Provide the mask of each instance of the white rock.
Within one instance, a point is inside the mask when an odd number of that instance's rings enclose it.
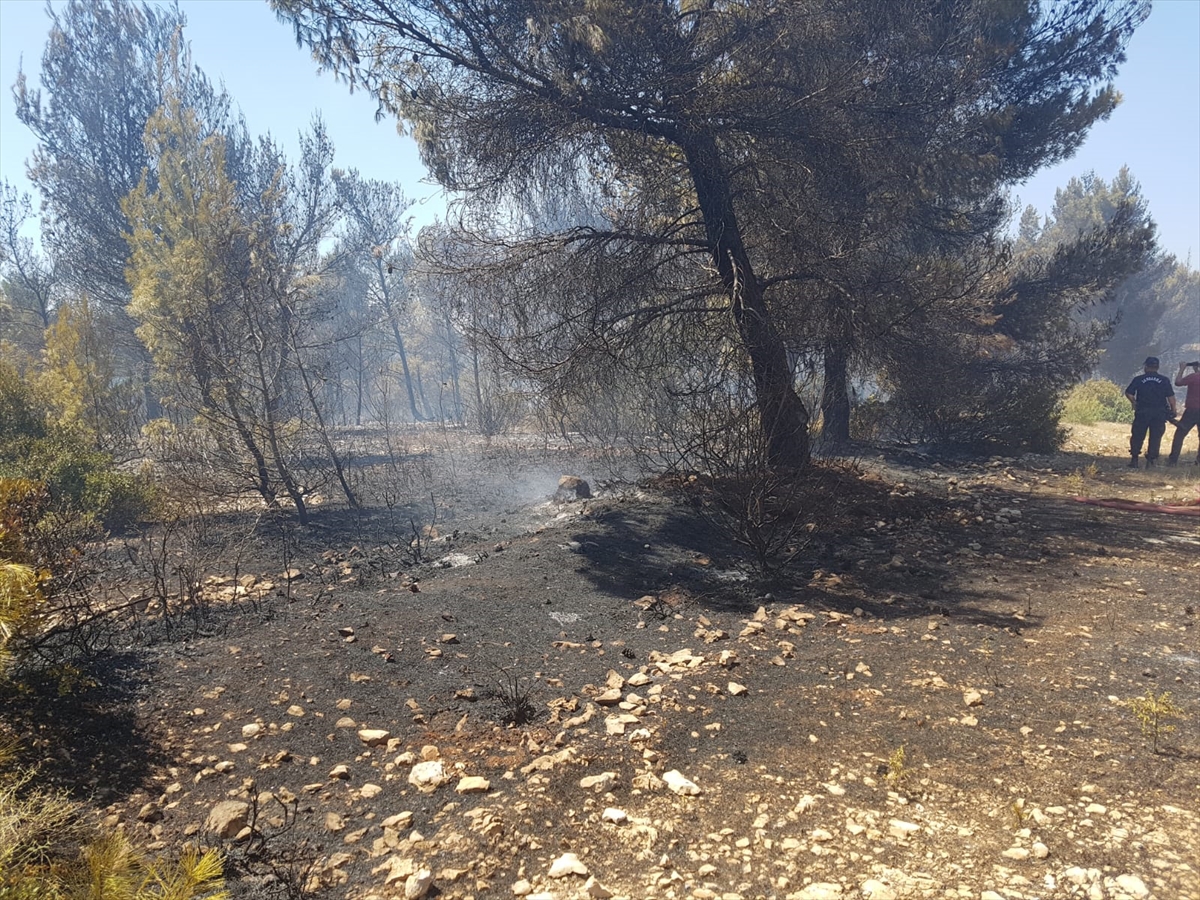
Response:
[[[572,875],[586,876],[589,874],[587,868],[574,853],[565,853],[553,861],[548,876],[555,878],[560,878]]]
[[[254,737],[259,734],[262,730],[261,724],[255,723],[250,723],[242,726],[241,732],[243,739],[249,739]]]
[[[787,895],[790,900],[838,900],[844,896],[844,890],[842,886],[836,883],[821,882],[808,885],[796,893]]]
[[[432,872],[428,869],[421,869],[406,879],[404,891],[405,900],[419,900],[427,895],[433,881]]]
[[[520,897],[524,897],[528,895],[533,891],[530,882],[525,879],[520,879],[512,884],[511,890],[514,895]]]
[[[1048,857],[1050,852],[1048,846],[1041,842],[1035,842],[1032,847],[1033,856],[1038,859],[1044,859]]]
[[[442,762],[438,760],[422,761],[413,766],[408,777],[408,783],[423,792],[430,792],[435,790],[448,780]]]
[[[1013,847],[1005,850],[1002,854],[1005,858],[1016,860],[1025,860],[1029,858],[1031,854],[1030,850],[1022,847]]]
[[[603,821],[609,822],[615,824],[623,824],[628,821],[628,816],[625,811],[617,808],[609,807],[604,810],[601,817]]]
[[[737,682],[730,681],[727,686],[727,690],[730,695],[737,696],[746,693],[747,689],[745,686]]]
[[[699,787],[676,770],[671,770],[661,777],[671,791],[677,794],[691,796],[699,795],[702,791]]]
[[[1088,872],[1085,868],[1077,866],[1073,866],[1064,871],[1063,876],[1069,882],[1077,886],[1081,886],[1088,883],[1092,880]]]
[[[875,879],[868,879],[861,884],[860,891],[865,900],[898,900],[899,895],[895,889],[884,883]]]
[[[1127,894],[1136,900],[1141,900],[1150,896],[1150,891],[1140,878],[1131,874],[1123,874],[1116,877],[1116,884]]]
[[[594,876],[590,876],[584,886],[584,892],[587,896],[596,900],[608,900],[614,896],[613,892],[602,885],[596,880]]]

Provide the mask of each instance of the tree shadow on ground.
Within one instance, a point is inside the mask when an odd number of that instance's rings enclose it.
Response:
[[[47,673],[35,674],[0,688],[0,725],[17,740],[16,766],[37,768],[42,783],[63,788],[75,796],[92,798],[105,803],[122,799],[143,785],[150,772],[168,762],[168,757],[139,723],[137,702],[149,689],[150,664],[140,655],[128,651],[99,656],[81,672],[72,689],[63,693],[66,683]]]
[[[573,533],[588,563],[578,571],[601,591],[626,598],[677,590],[705,609],[742,613],[752,610],[767,597],[889,620],[934,614],[961,617],[978,624],[1023,631],[1039,627],[1046,615],[1034,609],[1024,583],[1033,590],[1040,572],[1072,572],[1096,556],[1135,557],[1152,543],[1166,541],[1194,542],[1194,520],[1086,506],[1068,500],[1031,494],[1027,486],[988,485],[957,499],[912,486],[901,498],[889,483],[845,469],[823,474],[803,503],[818,526],[792,566],[767,578],[755,574],[747,556],[724,528],[668,492],[661,503],[612,506],[595,511],[586,527]],[[1014,524],[962,527],[952,513],[958,502],[960,515],[981,497],[991,509],[1020,506],[1023,518]],[[990,564],[988,557],[1005,561],[1006,577],[993,588],[976,583]],[[925,555],[889,564],[889,555],[902,546],[906,555],[920,539],[928,542]],[[889,533],[872,533],[877,519],[898,520],[908,524]],[[829,590],[823,581],[833,575],[853,584],[852,590]],[[853,556],[865,557],[867,564],[855,563]]]

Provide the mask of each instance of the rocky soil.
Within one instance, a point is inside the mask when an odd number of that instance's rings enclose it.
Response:
[[[551,502],[557,471],[599,480],[581,459],[550,455],[519,477],[539,502],[506,501],[479,515],[454,503],[424,532],[420,562],[383,511],[356,517],[330,509],[315,528],[281,542],[259,534],[252,551],[207,567],[203,616],[180,616],[172,633],[152,628],[111,659],[108,688],[77,698],[12,700],[4,713],[53,778],[90,796],[101,818],[165,853],[189,843],[224,847],[234,897],[459,898],[745,898],[927,898],[1200,898],[1200,537],[1197,518],[1080,505],[1076,495],[1163,502],[1197,497],[1200,469],[1125,470],[1121,428],[1078,429],[1063,455],[960,463],[897,451],[827,464],[792,568],[766,581],[748,571],[726,532],[687,503],[689,491],[610,486],[591,499]],[[1159,700],[1159,729],[1145,731],[1136,713],[1137,698]]]

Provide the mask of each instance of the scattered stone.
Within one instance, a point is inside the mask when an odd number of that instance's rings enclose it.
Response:
[[[617,808],[609,807],[603,811],[601,817],[602,821],[608,822],[619,825],[627,822],[629,817],[625,811]]]
[[[588,776],[581,779],[579,783],[581,788],[585,790],[593,790],[598,793],[605,793],[610,790],[617,779],[616,773],[607,771],[596,775]]]
[[[408,783],[422,792],[430,792],[434,791],[448,780],[442,762],[437,760],[428,760],[415,764],[408,775]]]
[[[587,881],[584,886],[584,892],[587,896],[596,900],[608,900],[614,896],[613,892],[602,885],[596,880],[594,876],[589,876]]]
[[[553,861],[548,875],[553,878],[563,878],[571,875],[586,876],[590,873],[587,868],[574,853],[565,853]]]
[[[620,702],[622,698],[622,692],[620,688],[611,688],[606,690],[599,695],[595,697],[595,702],[603,706],[609,706],[614,705]]]
[[[478,776],[466,776],[461,778],[455,789],[457,793],[461,794],[480,793],[485,793],[490,790],[490,781],[484,777]]]
[[[747,692],[747,688],[743,685],[737,682],[730,681],[727,686],[728,693],[732,696],[739,696]]]
[[[568,747],[556,752],[544,755],[535,759],[527,765],[521,768],[521,773],[525,775],[541,771],[548,771],[563,763],[570,761],[578,752],[572,747]]]
[[[969,690],[964,692],[963,697],[964,704],[968,707],[975,707],[983,705],[983,698],[980,692],[976,690]]]
[[[675,793],[680,795],[693,796],[701,794],[701,790],[696,784],[688,779],[675,769],[663,774],[662,779],[670,790]]]
[[[1143,900],[1150,896],[1150,891],[1142,880],[1137,876],[1130,874],[1121,874],[1116,877],[1116,884],[1124,893],[1135,900]]]
[[[919,825],[901,820],[895,819],[889,820],[889,834],[900,839],[906,839],[913,834],[918,832],[922,829]]]
[[[421,869],[407,878],[404,890],[405,900],[419,900],[427,895],[433,883],[432,871],[428,869]]]
[[[412,823],[413,815],[410,811],[405,811],[385,818],[380,824],[384,828],[390,828],[399,830],[407,828]]]
[[[362,729],[358,731],[358,736],[361,741],[368,746],[374,747],[385,745],[391,736],[389,731],[381,729]]]
[[[788,900],[839,900],[846,895],[843,888],[839,883],[820,882],[808,885],[798,892],[787,894]]]
[[[204,825],[204,830],[224,840],[233,839],[247,825],[250,808],[249,804],[243,801],[227,800],[216,804],[209,812]]]
[[[258,735],[262,730],[262,726],[257,723],[250,723],[242,726],[241,731],[243,739],[251,739]]]
[[[518,897],[524,897],[528,895],[532,892],[532,886],[528,880],[522,878],[512,884],[511,890],[514,895]]]
[[[345,765],[340,764],[332,768],[329,774],[329,779],[344,780],[349,780],[349,768]]]
[[[568,502],[591,498],[592,494],[588,482],[577,476],[565,475],[560,477],[554,499],[558,502]]]
[[[142,822],[156,822],[162,819],[163,815],[162,811],[154,804],[148,802],[141,807],[137,816],[138,820]]]
[[[407,879],[415,870],[415,865],[411,860],[400,856],[392,856],[380,865],[371,870],[372,875],[385,874],[385,885],[389,885],[401,880]]]
[[[861,884],[859,890],[865,900],[899,900],[900,896],[896,890],[890,886],[882,882],[875,879],[868,879]]]

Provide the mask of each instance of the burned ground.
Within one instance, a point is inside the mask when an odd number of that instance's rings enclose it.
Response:
[[[1196,468],[1134,473],[1085,446],[1057,456],[961,462],[899,452],[823,464],[821,486],[797,499],[813,523],[791,568],[762,580],[746,570],[727,533],[669,485],[610,485],[591,501],[550,504],[557,472],[598,477],[598,464],[570,452],[475,457],[443,471],[445,489],[422,509],[322,510],[309,530],[260,522],[233,557],[207,556],[203,610],[180,611],[169,634],[152,608],[96,690],[61,700],[37,693],[6,698],[5,715],[45,777],[91,799],[99,816],[166,853],[189,841],[226,847],[234,896],[267,898],[305,889],[338,897],[405,896],[405,890],[441,897],[837,897],[1200,897],[1200,642],[1197,638],[1200,543],[1194,518],[1082,506],[1078,493],[1147,500],[1195,497]],[[1129,701],[1166,692],[1175,711],[1153,747]],[[211,832],[210,811],[224,800],[251,804],[224,842]],[[444,783],[422,791],[409,778],[419,762],[440,763]],[[500,468],[501,488],[480,473]]]

